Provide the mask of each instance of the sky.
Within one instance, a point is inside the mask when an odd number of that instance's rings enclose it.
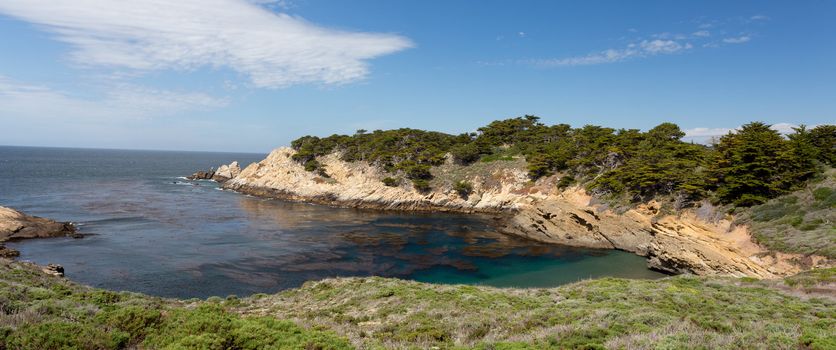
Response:
[[[646,130],[663,122],[675,122],[699,143],[752,121],[764,121],[785,132],[795,125],[833,124],[836,119],[836,1],[813,0],[779,1],[630,1],[366,0],[344,1],[308,0],[72,0],[0,0],[0,145],[254,152],[266,152],[303,135],[351,134],[358,129],[422,128],[453,133],[469,132],[494,120],[532,114],[548,124],[565,123],[578,127],[589,124]]]

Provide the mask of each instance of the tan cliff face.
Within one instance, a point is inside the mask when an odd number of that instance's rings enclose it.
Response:
[[[576,200],[582,196],[582,190],[573,188],[570,195],[573,199],[558,195],[532,205],[529,209],[521,211],[506,221],[501,231],[522,236],[539,241],[576,246],[625,250],[647,257],[649,267],[673,273],[689,273],[701,275],[724,275],[769,278],[790,275],[807,268],[829,264],[823,257],[793,255],[769,252],[753,242],[745,226],[734,226],[732,218],[726,218],[711,222],[698,218],[694,211],[684,211],[675,215],[659,215],[657,204],[652,202],[619,214]]]
[[[501,174],[490,174],[494,177],[511,179],[487,187],[486,182],[476,177],[467,179],[474,184],[474,191],[464,198],[451,188],[436,188],[425,193],[415,190],[409,181],[403,181],[399,186],[391,187],[384,185],[382,179],[390,175],[377,168],[362,162],[345,162],[340,160],[338,153],[318,158],[330,177],[323,177],[313,172],[306,171],[303,166],[291,158],[295,152],[292,148],[283,147],[275,150],[263,161],[252,164],[246,168],[236,177],[224,183],[225,188],[262,196],[296,200],[302,200],[332,205],[381,209],[410,210],[430,210],[472,212],[501,212],[518,209],[532,198],[518,194],[525,186],[526,173],[513,169],[503,169]]]
[[[427,193],[417,192],[407,180],[396,187],[384,186],[382,179],[391,175],[365,162],[342,162],[336,153],[317,159],[324,165],[329,178],[308,171],[291,158],[295,150],[285,147],[275,150],[264,160],[250,165],[238,175],[223,184],[224,188],[259,196],[340,206],[395,210],[424,210],[501,213],[505,214],[499,229],[505,233],[544,242],[582,247],[626,250],[648,258],[648,265],[652,268],[675,273],[690,273],[702,275],[726,275],[768,278],[787,275],[820,264],[827,264],[823,258],[770,253],[753,243],[745,227],[733,227],[732,218],[704,220],[692,210],[670,215],[660,215],[658,203],[648,203],[620,214],[591,203],[591,198],[582,189],[575,187],[562,191],[556,188],[557,177],[542,179],[535,183],[530,182],[523,167],[499,167],[468,174],[463,178],[473,184],[473,193],[463,198],[448,184],[437,184]],[[456,170],[455,166],[449,164],[433,169],[438,178]]]

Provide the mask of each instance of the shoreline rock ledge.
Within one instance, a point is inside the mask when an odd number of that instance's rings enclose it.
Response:
[[[5,258],[13,258],[19,256],[19,252],[5,246],[4,242],[25,239],[40,238],[63,237],[69,237],[80,238],[81,236],[76,230],[75,226],[67,222],[59,222],[41,217],[31,216],[10,208],[0,206],[0,257]]]

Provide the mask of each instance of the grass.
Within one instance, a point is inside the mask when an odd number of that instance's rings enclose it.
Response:
[[[836,220],[836,176],[836,170],[830,168],[818,179],[810,183],[806,188],[788,195],[776,198],[764,204],[753,207],[740,213],[739,222],[750,225],[751,231],[755,239],[761,244],[773,250],[792,253],[821,255],[836,260],[836,228],[834,224]]]
[[[655,280],[595,279],[551,289],[501,289],[473,286],[437,285],[383,278],[347,278],[310,282],[299,288],[272,295],[260,294],[245,298],[214,298],[186,301],[163,299],[138,294],[90,288],[44,274],[26,263],[7,262],[0,265],[0,349],[422,349],[436,347],[440,349],[668,349],[691,348],[720,349],[754,348],[775,349],[832,349],[836,344],[836,302],[831,294],[805,294],[833,285],[836,269],[813,271],[781,281],[683,276]]]
[[[773,349],[794,349],[804,346],[815,349],[830,348],[836,340],[836,305],[830,297],[799,299],[778,288],[791,288],[782,283],[778,286],[751,279],[714,278],[680,276],[655,281],[606,278],[586,281],[554,289],[500,289],[470,286],[443,286],[381,278],[348,278],[306,283],[302,288],[245,302],[238,310],[244,314],[267,315],[291,319],[308,326],[326,327],[346,336],[359,348],[443,348],[522,349],[619,348],[633,349],[680,348],[731,349],[758,347]]]
[[[290,321],[267,317],[245,317],[230,310],[237,300],[214,299],[190,304],[181,301],[161,299],[135,293],[115,292],[81,286],[63,279],[45,275],[33,267],[18,262],[0,266],[0,349],[125,349],[130,348],[157,349],[351,349],[347,340],[327,331],[304,329]]]

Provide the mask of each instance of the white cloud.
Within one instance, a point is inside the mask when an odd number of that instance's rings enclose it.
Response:
[[[623,49],[611,49],[583,56],[554,59],[529,60],[524,62],[536,65],[548,67],[589,65],[620,62],[631,58],[652,56],[666,54],[674,54],[694,47],[689,43],[683,43],[672,40],[666,40],[656,39],[654,40],[644,40],[636,44],[631,44]]]
[[[751,37],[747,35],[743,35],[743,36],[736,37],[724,38],[723,41],[724,43],[733,44],[738,44],[745,43],[751,40]]]
[[[698,37],[707,37],[711,36],[711,35],[710,31],[706,30],[701,30],[693,33],[692,34],[693,36]]]
[[[76,118],[90,120],[106,120],[130,118],[138,119],[177,114],[185,111],[208,110],[225,106],[229,103],[224,99],[217,98],[201,93],[186,93],[142,88],[131,85],[122,84],[111,87],[104,95],[98,98],[81,97],[40,85],[25,84],[0,76],[0,118],[22,118],[52,120],[64,120]]]
[[[798,128],[800,126],[799,125],[788,123],[777,123],[772,125],[771,124],[771,129],[775,130],[784,135],[794,133],[794,128]]]
[[[752,21],[765,21],[770,19],[770,17],[763,15],[753,15],[755,16],[751,16],[750,19]]]
[[[740,127],[734,128],[718,128],[698,127],[684,130],[685,134],[686,134],[683,139],[687,141],[692,141],[700,143],[709,143],[713,140],[740,129]],[[771,124],[770,128],[778,132],[783,135],[791,134],[798,125],[790,123],[782,123]],[[809,126],[810,129],[816,126]]]
[[[141,71],[163,69],[191,70],[201,67],[228,67],[248,77],[258,87],[282,87],[303,83],[343,84],[364,78],[369,72],[367,60],[411,47],[411,41],[399,35],[343,31],[320,27],[295,16],[274,13],[259,5],[243,0],[182,0],[174,1],[152,0],[112,1],[90,0],[64,1],[42,0],[3,0],[0,4],[0,12],[38,25],[73,47],[71,58],[75,63],[85,66],[100,66]],[[281,6],[290,4],[288,1],[266,1]]]

